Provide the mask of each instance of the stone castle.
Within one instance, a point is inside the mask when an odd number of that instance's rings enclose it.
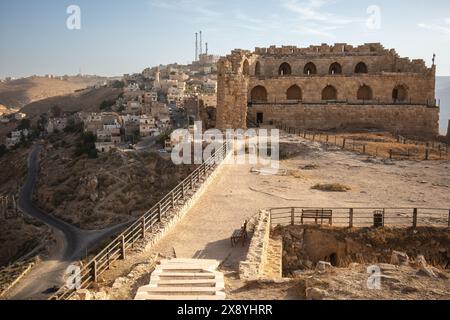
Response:
[[[423,60],[412,60],[400,57],[394,49],[388,50],[378,43],[355,46],[343,44],[312,46],[308,48],[299,48],[292,46],[257,48],[252,52],[245,50],[233,50],[231,54],[220,59],[218,65],[217,129],[246,128],[248,124],[266,124],[281,122],[292,127],[306,129],[327,130],[379,129],[408,135],[432,137],[439,135],[439,108],[436,103],[435,94],[436,67],[433,60],[432,68],[428,68]]]

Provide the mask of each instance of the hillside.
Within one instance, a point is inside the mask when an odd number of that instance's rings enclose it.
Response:
[[[106,100],[115,100],[122,93],[122,89],[106,88],[99,88],[97,89],[87,89],[80,92],[45,99],[27,105],[20,110],[28,115],[28,117],[33,118],[44,113],[49,113],[53,106],[57,106],[62,109],[62,111],[71,113],[80,111],[93,112],[98,112],[101,103]]]
[[[106,80],[106,78],[93,76],[91,77],[70,77],[66,80],[55,79],[40,77],[32,77],[15,80],[7,82],[0,82],[0,104],[10,109],[15,108],[19,109],[30,103],[55,96],[65,95],[73,92],[102,82]]]
[[[441,134],[447,134],[448,121],[450,118],[450,77],[437,77],[436,82],[436,98],[441,100],[440,128]]]

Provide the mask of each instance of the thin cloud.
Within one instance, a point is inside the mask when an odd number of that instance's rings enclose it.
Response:
[[[419,27],[423,29],[431,31],[437,33],[443,34],[450,35],[450,19],[446,19],[445,21],[445,25],[437,24],[433,24],[419,23],[418,26]]]
[[[297,18],[297,23],[301,25],[295,28],[297,32],[313,35],[323,36],[329,38],[335,38],[334,34],[329,31],[335,30],[344,26],[365,21],[363,18],[343,17],[326,11],[326,7],[336,2],[336,0],[306,0],[302,1],[296,0],[281,0],[282,7],[294,14]]]
[[[188,13],[192,14],[186,17],[192,22],[196,23],[212,21],[218,18],[220,15],[219,11],[218,11],[213,8],[214,4],[209,0],[149,0],[149,5],[153,8],[175,11]]]

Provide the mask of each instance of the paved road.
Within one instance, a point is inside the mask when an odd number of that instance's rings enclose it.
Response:
[[[24,213],[48,225],[53,231],[57,240],[48,259],[38,265],[13,289],[9,295],[11,299],[25,300],[26,299],[44,299],[48,297],[50,293],[45,293],[46,290],[54,286],[62,286],[63,282],[63,278],[66,268],[72,263],[82,258],[88,250],[92,248],[98,243],[118,233],[132,222],[129,222],[106,229],[95,231],[88,231],[82,230],[42,211],[33,204],[32,199],[33,190],[37,180],[39,172],[39,155],[42,149],[42,145],[35,145],[32,149],[28,161],[28,174],[26,182],[20,192],[18,205]]]

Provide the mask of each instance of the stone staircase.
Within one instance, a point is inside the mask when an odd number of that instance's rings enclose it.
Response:
[[[157,266],[151,276],[151,280],[149,285],[139,288],[135,300],[225,300],[226,296],[224,290],[224,278],[221,272],[216,271],[220,263],[218,260],[193,259],[173,259],[169,260],[162,260],[160,265]]]

